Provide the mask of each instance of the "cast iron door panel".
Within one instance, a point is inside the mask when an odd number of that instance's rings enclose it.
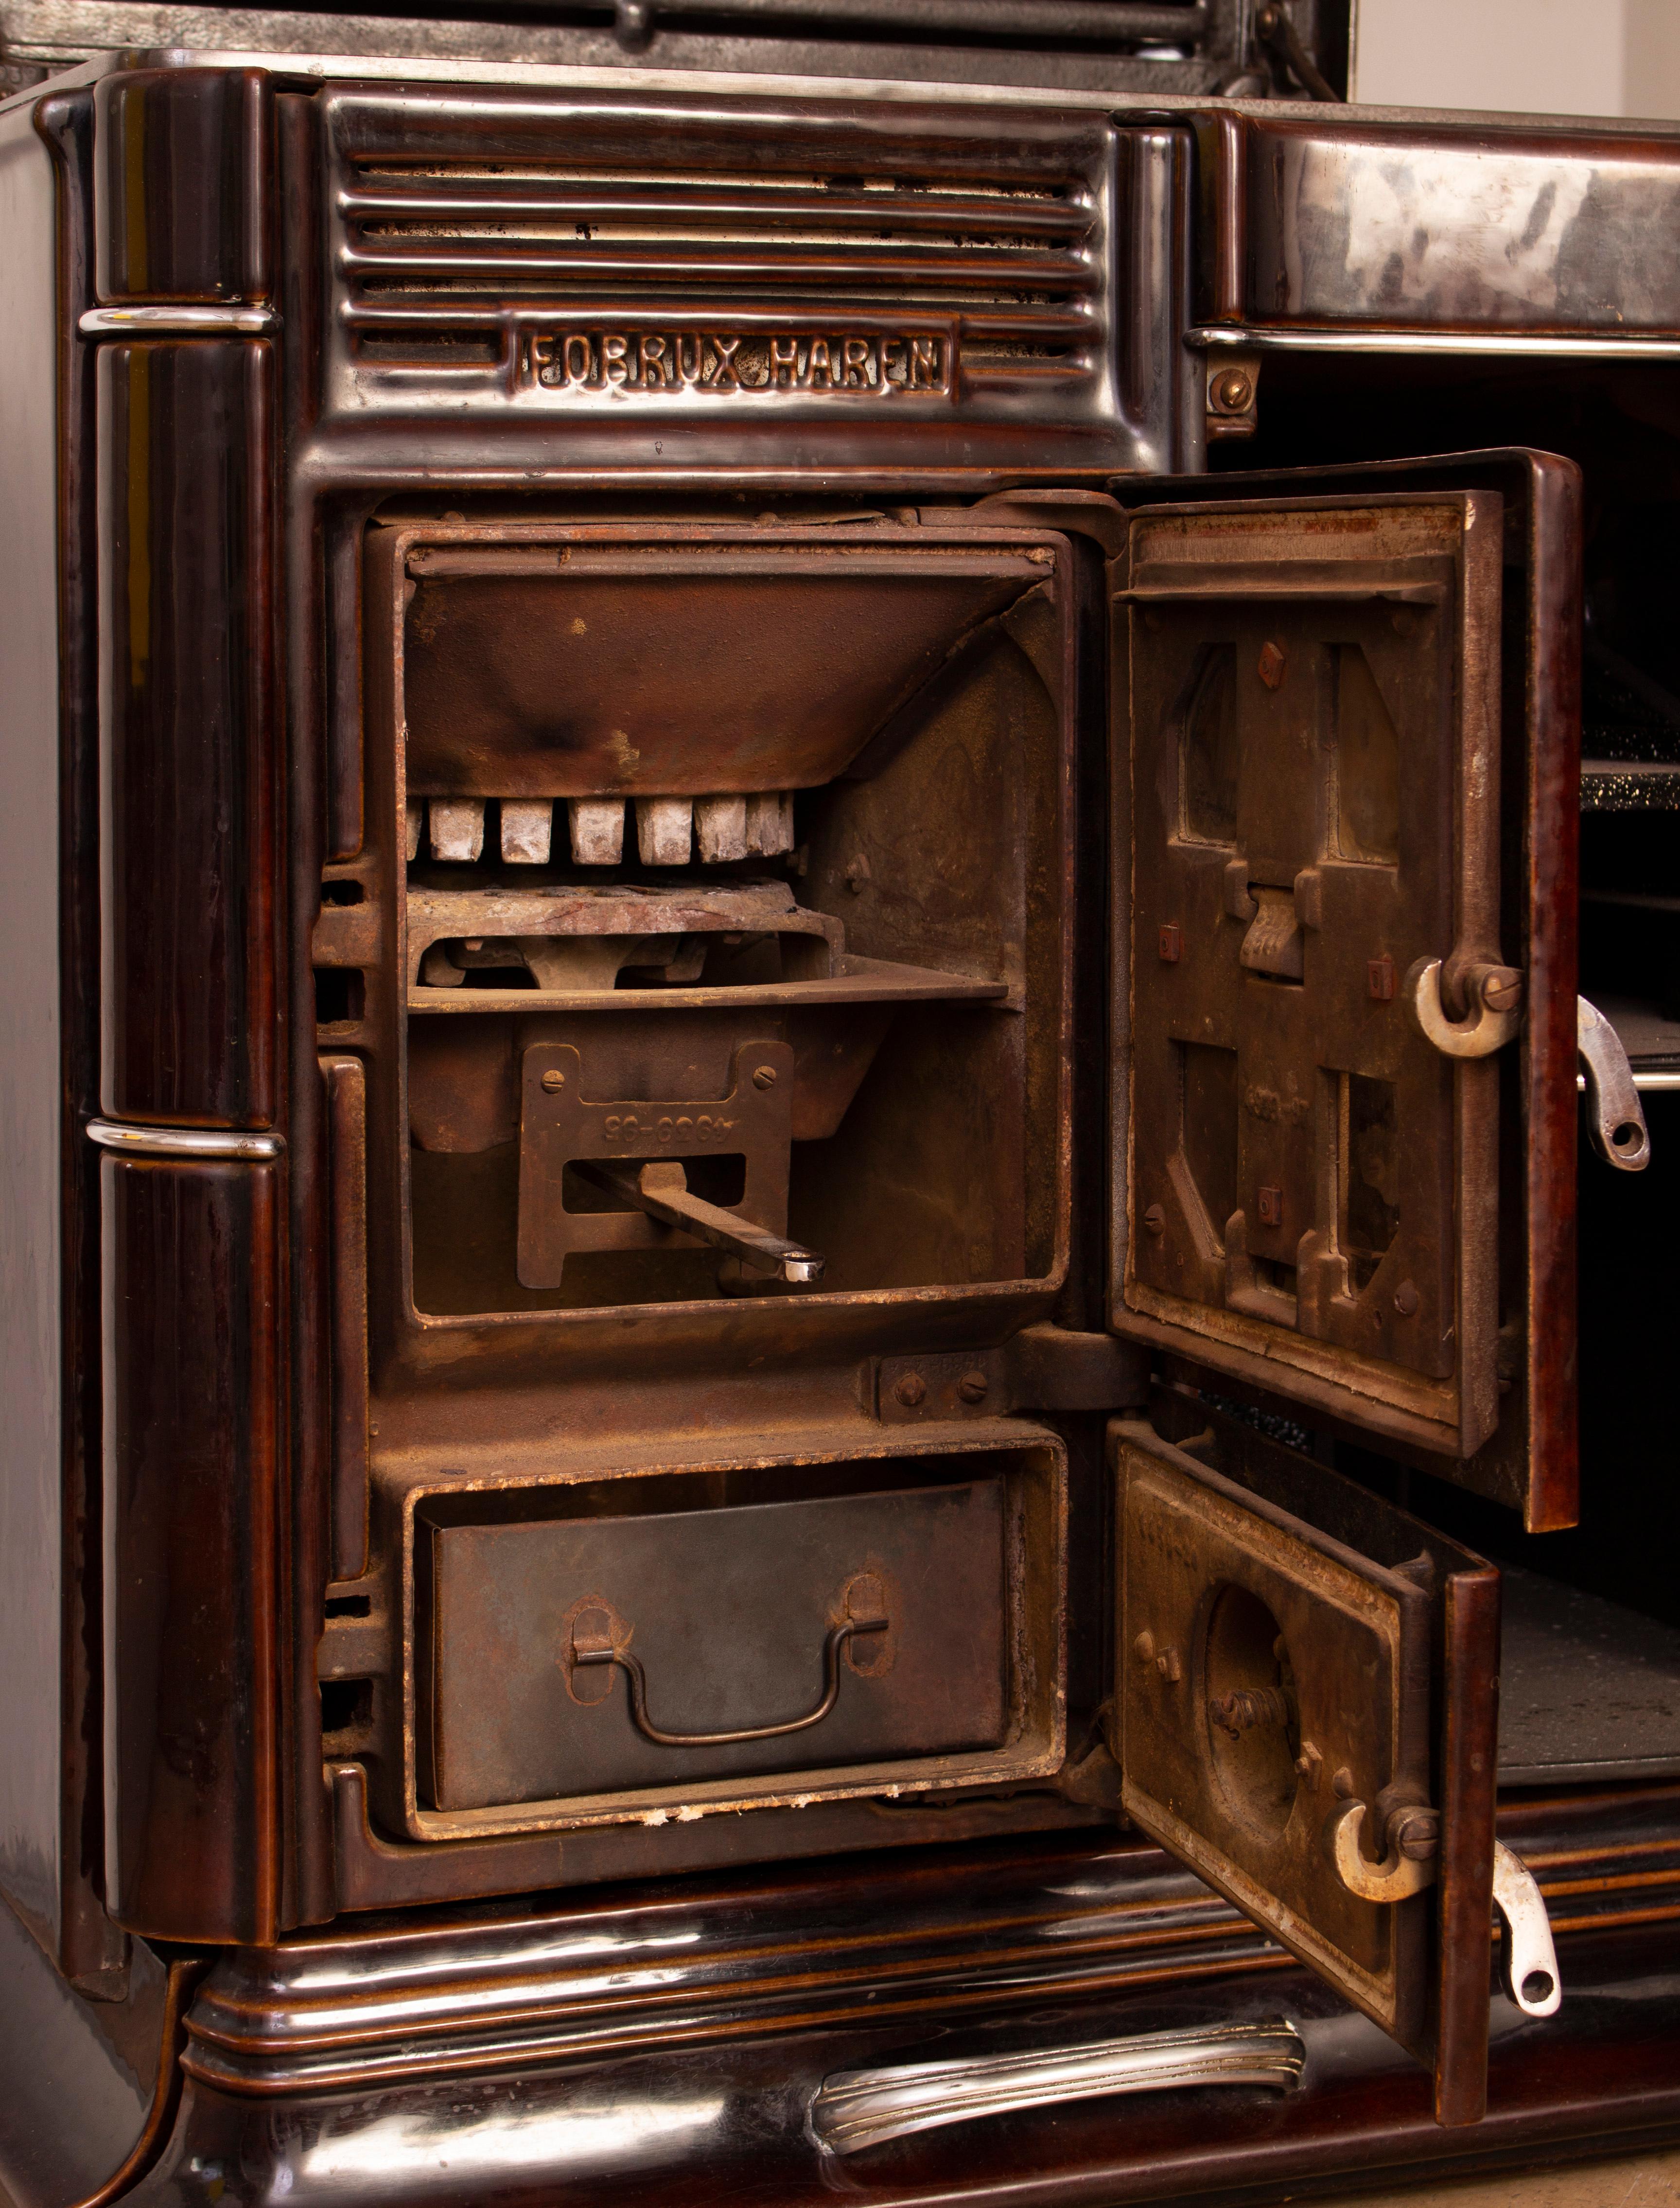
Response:
[[[657,1515],[421,1527],[423,1672],[430,1683],[429,1798],[440,1811],[611,1794],[639,1788],[998,1747],[1007,1731],[1006,1481],[996,1476],[913,1491],[852,1495]]]
[[[1130,669],[1131,974],[1130,1208],[1118,1325],[1401,1439],[1468,1456],[1497,1423],[1498,1073],[1489,1051],[1513,1034],[1516,976],[1499,964],[1499,639],[1502,500],[1490,492],[1444,493],[1153,509],[1133,519],[1124,585],[1116,593]]]
[[[1498,1575],[1348,1482],[1195,1406],[1203,1431],[1177,1448],[1140,1421],[1115,1427],[1119,1541],[1116,1663],[1124,1805],[1131,1817],[1322,1976],[1345,1998],[1436,2069],[1452,2121],[1476,2114],[1485,2073],[1496,1714]]]

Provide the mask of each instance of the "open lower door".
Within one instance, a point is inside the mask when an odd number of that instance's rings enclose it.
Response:
[[[1118,1539],[1115,1709],[1124,1808],[1132,1818],[1434,2071],[1438,2121],[1472,2123],[1485,2109],[1495,1841],[1499,1585],[1497,1570],[1351,1481],[1218,1413],[1187,1391],[1163,1390],[1148,1419],[1111,1427]],[[1513,1998],[1536,2016],[1557,2008],[1559,1991],[1540,1905],[1540,1951],[1516,1957]],[[1512,1857],[1502,1875],[1527,1881]]]
[[[1111,1323],[1181,1362],[1300,1406],[1311,1424],[1356,1430],[1523,1510],[1531,1529],[1573,1522],[1575,1509],[1572,1328],[1575,1056],[1572,896],[1575,842],[1578,477],[1566,461],[1510,453],[1266,478],[1130,489],[1125,547],[1109,568],[1115,664],[1115,1204]]]

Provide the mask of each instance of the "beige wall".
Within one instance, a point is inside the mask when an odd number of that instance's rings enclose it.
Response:
[[[1359,0],[1355,97],[1372,103],[1551,112],[1680,117],[1680,0]]]

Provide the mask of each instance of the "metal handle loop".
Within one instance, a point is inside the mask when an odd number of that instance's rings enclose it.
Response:
[[[588,1613],[606,1618],[601,1628],[589,1626],[580,1617],[573,1627],[570,1654],[574,1667],[617,1664],[626,1674],[631,1719],[643,1737],[657,1745],[683,1748],[721,1746],[772,1738],[804,1731],[822,1722],[834,1708],[840,1690],[841,1652],[854,1635],[886,1631],[891,1621],[885,1614],[846,1619],[829,1630],[823,1643],[824,1684],[822,1698],[811,1710],[792,1719],[768,1725],[714,1732],[670,1732],[656,1726],[648,1714],[645,1668],[627,1645],[631,1629],[619,1626],[622,1639],[613,1629],[620,1623],[611,1611]]]
[[[1390,1904],[1412,1897],[1435,1881],[1439,1820],[1435,1811],[1420,1806],[1402,1807],[1389,1818],[1385,1856],[1377,1863],[1365,1857],[1359,1842],[1368,1805],[1355,1798],[1346,1802],[1331,1817],[1326,1829],[1333,1862],[1343,1887],[1362,1899]]]
[[[1419,960],[1408,973],[1402,988],[1402,998],[1421,1035],[1443,1054],[1461,1059],[1487,1056],[1516,1037],[1521,1023],[1521,976],[1506,969],[1491,967],[1474,971],[1474,1017],[1460,1023],[1448,1019],[1440,998],[1442,960]]]

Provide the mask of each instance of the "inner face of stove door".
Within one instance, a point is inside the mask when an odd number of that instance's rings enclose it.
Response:
[[[403,970],[413,1302],[438,1315],[966,1286],[1050,1276],[1058,1267],[1067,699],[1059,675],[1066,601],[1053,543],[882,527],[584,529],[430,525],[369,533],[367,633],[391,637],[391,746],[406,837]]]

